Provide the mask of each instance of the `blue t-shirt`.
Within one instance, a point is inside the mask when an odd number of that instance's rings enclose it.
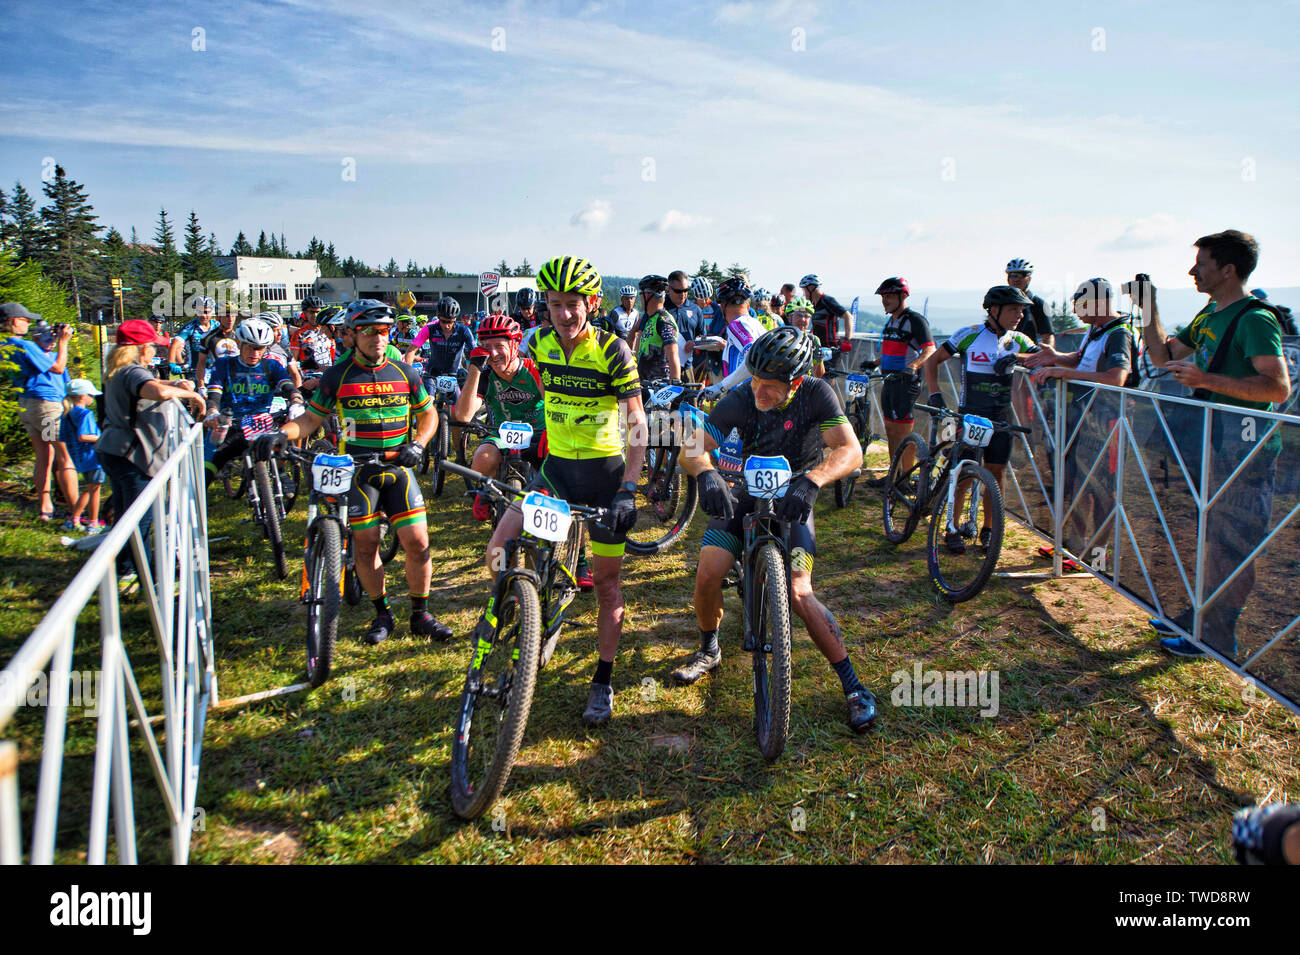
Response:
[[[269,411],[272,400],[283,382],[292,380],[284,366],[275,358],[265,357],[253,366],[248,366],[237,356],[224,356],[217,359],[208,388],[209,400],[219,397],[219,410],[238,421],[244,416]]]
[[[74,405],[61,421],[59,436],[59,440],[66,445],[74,468],[79,472],[93,471],[100,467],[95,451],[95,443],[79,441],[79,435],[99,435],[101,431],[95,418],[93,407]]]
[[[10,337],[3,348],[5,360],[17,364],[17,370],[12,376],[15,386],[21,389],[23,398],[35,398],[46,401],[63,401],[70,378],[66,371],[55,373],[50,371],[57,358],[57,351],[47,352],[34,342],[23,338]]]

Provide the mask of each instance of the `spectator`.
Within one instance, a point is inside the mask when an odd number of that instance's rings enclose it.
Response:
[[[1159,319],[1155,286],[1142,274],[1133,283],[1134,298],[1148,320],[1143,332],[1149,356],[1157,367],[1171,368],[1176,381],[1193,389],[1193,397],[1264,412],[1288,398],[1291,383],[1281,348],[1281,328],[1271,312],[1243,290],[1258,261],[1258,246],[1253,237],[1234,229],[1198,238],[1195,264],[1189,271],[1197,289],[1211,300],[1176,336],[1166,337]],[[1225,413],[1213,414],[1211,466],[1215,481],[1223,482],[1253,450],[1254,454],[1207,515],[1206,594],[1214,593],[1264,538],[1270,524],[1277,458],[1282,446],[1277,432],[1260,447],[1243,439],[1242,417]],[[1253,561],[1234,578],[1205,613],[1201,641],[1229,658],[1236,655],[1236,626],[1256,579]],[[1185,461],[1195,468],[1194,479],[1199,482],[1200,426],[1193,429],[1176,429]],[[1187,640],[1172,635],[1161,640],[1164,649],[1179,656],[1196,657],[1204,652]],[[1191,610],[1174,619],[1183,630],[1191,630]],[[1173,633],[1160,621],[1153,621],[1158,631]]]
[[[678,363],[682,376],[686,374],[694,362],[693,347],[694,340],[704,336],[707,330],[704,312],[700,306],[691,299],[692,281],[683,270],[673,270],[668,277],[668,288],[665,308],[671,317],[678,332]]]
[[[148,370],[157,348],[167,342],[147,321],[130,320],[122,323],[116,332],[116,346],[109,354],[105,368],[104,425],[97,447],[98,460],[113,482],[115,521],[120,520],[142,492],[163,463],[154,449],[143,446],[135,431],[137,403],[142,399],[157,401],[178,398],[191,404],[195,420],[203,420],[206,403],[187,380],[175,385],[159,380]],[[128,577],[132,561],[125,547],[118,555],[119,576]],[[140,523],[140,531],[147,544],[153,509],[147,509]]]
[[[22,410],[19,417],[30,438],[34,452],[34,481],[40,521],[51,521],[55,515],[50,484],[50,469],[54,466],[55,480],[71,508],[77,499],[76,479],[66,448],[59,447],[58,434],[69,377],[66,371],[69,344],[73,331],[70,325],[61,324],[53,329],[43,323],[41,315],[29,311],[18,302],[0,304],[0,333],[9,336],[0,350],[5,360],[17,365],[13,383],[21,390],[19,404]],[[26,336],[33,322],[40,322],[47,331],[37,341],[27,341]]]
[[[102,393],[89,379],[79,378],[71,381],[68,387],[68,410],[62,419],[60,439],[68,450],[71,461],[78,475],[81,489],[69,519],[63,525],[64,530],[84,529],[90,534],[98,533],[105,526],[99,518],[100,494],[106,475],[98,460],[95,447],[101,433],[93,411],[94,398]]]
[[[1008,262],[1006,268],[1007,284],[1025,293],[1031,301],[1017,330],[1025,334],[1037,344],[1051,347],[1054,343],[1053,328],[1042,299],[1028,292],[1028,287],[1032,277],[1033,265],[1025,258],[1014,258]]]

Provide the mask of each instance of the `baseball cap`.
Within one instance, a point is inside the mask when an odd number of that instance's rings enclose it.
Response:
[[[123,322],[118,328],[116,334],[116,343],[120,345],[125,344],[141,345],[151,343],[158,345],[168,345],[170,340],[167,336],[160,333],[150,322],[138,319]]]
[[[91,380],[84,378],[71,379],[67,387],[68,394],[81,396],[86,395],[97,396],[103,393],[94,385]]]
[[[0,303],[0,319],[25,318],[34,322],[42,319],[42,315],[37,313],[33,313],[20,304],[15,302]]]

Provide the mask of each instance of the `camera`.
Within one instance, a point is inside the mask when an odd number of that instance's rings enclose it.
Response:
[[[1138,298],[1144,288],[1150,286],[1151,282],[1149,275],[1144,273],[1140,273],[1136,275],[1134,280],[1123,283],[1120,290],[1126,295],[1135,300]]]

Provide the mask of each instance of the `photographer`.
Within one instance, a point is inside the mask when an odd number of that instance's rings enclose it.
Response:
[[[1144,341],[1153,364],[1171,370],[1176,381],[1193,389],[1195,399],[1268,412],[1289,396],[1290,380],[1281,348],[1281,329],[1272,314],[1244,291],[1244,284],[1256,266],[1259,250],[1254,238],[1235,229],[1198,238],[1196,262],[1189,271],[1197,290],[1211,297],[1209,302],[1177,336],[1166,337],[1160,323],[1155,289],[1147,276],[1141,274],[1126,289],[1145,315]],[[1208,514],[1206,540],[1214,542],[1206,551],[1207,570],[1206,593],[1213,593],[1262,540],[1270,525],[1277,456],[1281,449],[1280,435],[1275,434],[1255,454]],[[1227,657],[1236,655],[1236,624],[1256,580],[1253,563],[1243,569],[1208,610],[1202,632],[1204,642]],[[1223,482],[1256,447],[1240,415],[1213,414],[1211,466],[1215,482]],[[1200,426],[1177,430],[1184,457],[1199,481]],[[1172,635],[1160,641],[1165,650],[1180,656],[1193,657],[1203,654],[1194,644]],[[1191,626],[1190,610],[1175,620],[1185,631]]]

